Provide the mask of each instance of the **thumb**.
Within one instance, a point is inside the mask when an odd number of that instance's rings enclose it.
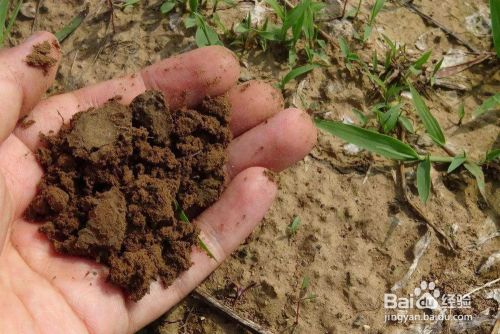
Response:
[[[20,116],[24,115],[37,104],[40,99],[53,82],[56,74],[58,65],[61,55],[60,48],[55,36],[47,32],[39,32],[32,36],[19,46],[13,48],[0,50],[0,143],[8,137],[14,128]]]

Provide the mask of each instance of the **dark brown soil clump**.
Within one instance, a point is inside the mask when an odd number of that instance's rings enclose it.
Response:
[[[123,106],[112,100],[102,107],[77,114],[56,136],[44,137],[45,147],[38,150],[37,155],[46,173],[39,186],[39,191],[27,212],[27,217],[37,221],[46,221],[40,229],[51,241],[58,252],[91,258],[110,267],[109,281],[122,287],[132,300],[138,300],[148,292],[150,283],[158,278],[167,286],[182,272],[191,267],[190,255],[193,245],[197,244],[198,231],[194,225],[180,221],[176,209],[176,201],[189,217],[194,217],[218,199],[226,182],[224,167],[227,160],[226,149],[231,138],[229,127],[229,107],[225,97],[206,98],[196,110],[187,109],[169,110],[161,93],[149,91],[134,99],[130,106]]]
[[[32,53],[27,56],[25,62],[30,66],[35,67],[41,69],[44,73],[46,75],[52,66],[53,67],[58,61],[50,55],[51,51],[51,44],[47,41],[43,42],[35,45],[33,47]]]

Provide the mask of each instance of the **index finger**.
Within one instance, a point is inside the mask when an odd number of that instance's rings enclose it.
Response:
[[[128,104],[138,95],[149,89],[159,90],[164,93],[166,101],[170,107],[175,108],[185,105],[193,106],[201,102],[205,96],[214,96],[222,94],[234,86],[239,76],[239,62],[232,52],[222,46],[212,46],[198,49],[166,59],[150,66],[135,74],[128,75],[124,77],[103,82],[71,92],[51,97],[39,103],[32,111],[28,118],[36,122],[27,129],[17,128],[15,133],[31,150],[38,145],[40,132],[46,134],[50,131],[58,132],[64,121],[68,122],[75,113],[100,106],[110,99],[118,96],[121,103]]]

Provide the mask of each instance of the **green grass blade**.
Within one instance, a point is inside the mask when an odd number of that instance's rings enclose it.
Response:
[[[9,20],[7,27],[5,31],[5,36],[9,36],[11,30],[19,13],[21,6],[24,0],[19,0],[16,5],[12,14]]]
[[[176,4],[176,2],[174,1],[166,1],[161,5],[160,10],[160,12],[163,14],[167,14],[175,8]]]
[[[350,54],[350,50],[347,42],[343,36],[339,37],[339,45],[342,53],[345,58],[348,58]]]
[[[9,0],[0,0],[0,47],[2,47],[4,43],[5,36],[6,24],[7,17],[9,6]]]
[[[444,60],[444,58],[441,58],[435,65],[433,68],[432,74],[431,75],[430,82],[431,86],[434,86],[436,79],[436,74],[440,69]]]
[[[380,11],[383,7],[385,3],[385,0],[376,0],[376,1],[373,7],[372,8],[371,15],[370,13],[369,25],[372,26],[376,18]]]
[[[477,184],[480,192],[484,199],[486,200],[485,181],[484,173],[483,172],[480,166],[473,162],[469,161],[468,161],[464,163],[464,166],[476,179]]]
[[[425,103],[423,99],[417,91],[412,85],[409,85],[410,90],[414,106],[428,133],[435,143],[441,146],[445,145],[446,141],[440,125],[431,113]]]
[[[355,108],[352,109],[353,112],[356,116],[360,122],[362,127],[363,127],[368,123],[368,119],[366,115],[360,110]]]
[[[218,261],[217,260],[206,244],[200,236],[198,236],[198,246],[211,258],[216,261]]]
[[[70,22],[70,23],[57,32],[56,31],[55,35],[60,44],[63,41],[79,27],[89,13],[89,6],[87,6],[84,10],[75,16]]]
[[[187,216],[176,200],[174,200],[174,204],[176,212],[178,217],[181,221],[189,224],[190,222],[189,218]],[[213,254],[205,243],[199,235],[198,238],[198,246],[211,258],[215,260],[216,260],[215,256]]]
[[[492,31],[493,41],[497,56],[498,57],[500,58],[500,1],[498,0],[491,0],[489,1],[490,7],[491,21],[492,27]]]
[[[460,166],[466,161],[466,157],[464,153],[463,155],[458,155],[454,157],[448,168],[447,173],[450,173],[456,169]]]
[[[401,112],[400,110],[402,105],[401,104],[397,104],[393,106],[384,114],[383,124],[382,124],[384,132],[387,133],[391,132],[395,127],[398,121],[399,115],[400,117]]]
[[[266,0],[266,3],[269,4],[279,18],[284,22],[285,18],[285,11],[284,7],[277,2],[277,0]]]
[[[308,65],[301,66],[293,69],[285,75],[285,77],[281,80],[280,87],[284,88],[287,83],[292,80],[299,76],[309,72],[313,70],[313,69],[318,67],[321,65],[315,64],[306,64]]]
[[[500,158],[500,148],[495,148],[497,149],[493,149],[487,152],[486,157],[485,155],[484,163],[492,162],[493,161]]]
[[[392,137],[355,126],[341,123],[342,122],[317,119],[316,118],[315,123],[317,127],[348,142],[356,145],[372,152],[391,159],[406,161],[414,161],[421,160],[421,158],[415,150],[410,146]]]
[[[301,286],[301,290],[305,290],[309,287],[310,283],[310,279],[309,276],[304,276],[303,279]]]
[[[416,172],[417,180],[417,187],[420,200],[424,203],[426,203],[428,199],[430,193],[431,185],[431,180],[430,176],[431,164],[428,156],[427,158],[419,163],[417,167],[417,174]]]
[[[296,235],[296,234],[301,223],[301,221],[300,217],[296,216],[295,216],[293,220],[287,228],[287,232],[288,236],[292,237],[292,236]]]
[[[429,59],[431,55],[432,51],[428,51],[423,54],[414,62],[412,66],[416,69],[419,70],[421,70],[423,66]]]
[[[475,118],[485,113],[490,110],[492,110],[500,106],[500,93],[497,93],[484,101],[478,108],[474,111],[473,116]]]
[[[197,13],[198,11],[199,5],[199,1],[197,0],[190,0],[188,1],[189,5],[189,8],[192,13]]]
[[[398,120],[399,122],[408,132],[413,133],[414,133],[414,129],[411,120],[404,116],[400,115],[399,119]]]
[[[196,20],[197,29],[195,35],[195,41],[198,47],[202,47],[210,45],[222,45],[222,44],[216,31],[211,27],[208,24],[203,16],[197,13],[194,13]]]

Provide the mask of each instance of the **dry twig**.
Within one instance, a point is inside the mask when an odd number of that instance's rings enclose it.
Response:
[[[459,64],[452,66],[443,68],[439,70],[436,74],[436,78],[443,78],[451,76],[459,73],[475,65],[485,61],[486,60],[494,56],[495,54],[491,52],[487,52],[485,53],[479,54],[475,59]]]
[[[457,41],[465,46],[466,48],[475,53],[482,53],[478,49],[470,44],[470,43],[459,36],[442,24],[421,10],[413,4],[413,0],[403,0],[401,3],[403,6],[414,12],[425,20],[436,26],[448,35],[452,37]]]

